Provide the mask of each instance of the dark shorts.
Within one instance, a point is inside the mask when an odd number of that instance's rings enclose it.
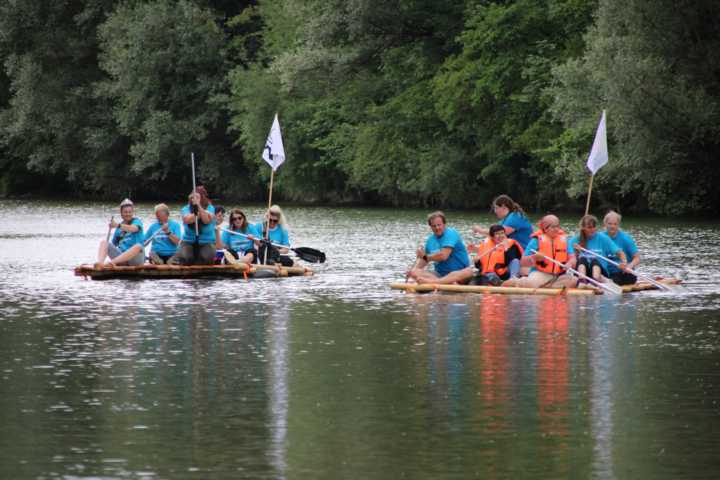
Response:
[[[581,257],[578,260],[577,266],[584,265],[586,269],[588,276],[592,271],[592,267],[596,266],[601,269],[602,276],[609,277],[608,272],[604,269],[600,263],[597,258]]]
[[[171,257],[167,263],[178,265],[210,265],[214,264],[216,249],[214,244],[195,244],[183,241],[182,241],[176,254]]]
[[[631,285],[637,283],[637,278],[635,275],[625,272],[619,271],[614,273],[609,277],[612,281],[618,285]]]

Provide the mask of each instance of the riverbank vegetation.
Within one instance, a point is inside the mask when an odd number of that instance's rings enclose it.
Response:
[[[485,207],[497,193],[508,193],[529,209],[583,208],[588,178],[584,165],[602,109],[607,109],[610,161],[594,179],[593,206],[667,214],[715,212],[720,205],[720,169],[714,167],[720,131],[720,5],[716,1],[526,0],[505,1],[365,0],[127,0],[0,0],[0,195],[38,194],[179,199],[190,189],[190,151],[198,157],[200,177],[218,196],[245,200],[265,198],[269,169],[260,156],[274,113],[279,112],[288,159],[276,177],[275,197],[288,201],[343,202],[411,206]]]

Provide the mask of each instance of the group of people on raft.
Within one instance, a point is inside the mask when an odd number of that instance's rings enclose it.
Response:
[[[154,207],[156,220],[144,231],[143,223],[135,214],[133,201],[126,199],[120,204],[121,222],[111,218],[109,225],[109,233],[114,229],[112,236],[100,243],[96,268],[111,268],[115,266],[139,266],[148,261],[153,264],[188,265],[208,265],[220,263],[265,263],[292,266],[294,262],[288,255],[290,245],[286,218],[279,206],[273,204],[266,212],[263,221],[255,224],[249,222],[242,210],[236,208],[230,209],[227,229],[223,227],[225,212],[223,207],[213,205],[204,186],[199,186],[188,196],[188,203],[182,207],[180,214],[181,222],[171,219],[170,208],[162,202]],[[147,258],[145,246],[152,244]]]
[[[406,276],[420,283],[451,284],[471,284],[535,288],[574,287],[590,278],[597,283],[613,282],[619,285],[635,284],[638,279],[632,272],[641,260],[636,243],[630,235],[620,229],[621,215],[613,211],[608,212],[603,219],[605,231],[598,231],[598,219],[590,214],[582,217],[577,235],[571,236],[562,230],[559,218],[551,214],[543,216],[538,223],[539,229],[535,230],[521,207],[507,195],[500,195],[493,202],[493,209],[500,222],[487,228],[477,225],[473,226],[474,233],[486,236],[485,240],[476,245],[464,243],[460,235],[455,229],[448,227],[445,215],[439,211],[431,213],[426,220],[433,232],[416,252],[417,261]],[[430,262],[434,262],[434,272],[426,268]],[[471,263],[469,252],[475,253],[475,260]],[[569,270],[576,270],[580,275],[570,275]]]

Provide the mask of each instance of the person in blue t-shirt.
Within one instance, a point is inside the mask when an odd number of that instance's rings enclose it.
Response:
[[[261,234],[262,238],[267,238],[273,245],[267,250],[268,254],[268,258],[267,263],[280,263],[284,266],[294,266],[293,260],[288,256],[290,243],[288,232],[289,226],[286,218],[281,208],[277,205],[272,205],[265,215],[265,222],[255,224],[256,230]],[[265,263],[265,246],[261,245],[258,253],[259,263]]]
[[[533,232],[533,227],[520,205],[513,201],[511,197],[503,194],[495,198],[492,203],[494,212],[500,221],[499,224],[503,226],[508,237],[516,241],[525,249]],[[476,224],[473,228],[473,232],[480,235],[489,235],[488,229]]]
[[[416,254],[417,258],[415,266],[407,273],[407,277],[415,279],[419,283],[466,283],[474,274],[466,247],[460,235],[455,229],[446,226],[446,216],[440,210],[429,214],[427,221],[433,233],[427,237],[425,245],[417,250]],[[434,262],[434,272],[425,269],[430,262]]]
[[[254,225],[249,225],[246,216],[240,209],[235,208],[230,211],[229,218],[229,229],[222,232],[221,237],[221,246],[224,250],[224,257],[227,263],[234,264],[241,262],[249,264],[254,263],[257,258],[256,242],[260,241],[261,235],[256,229]]]
[[[123,220],[119,223],[112,219],[109,225],[110,230],[114,227],[115,231],[110,242],[103,240],[100,244],[96,267],[109,267],[120,265],[138,266],[143,264],[145,259],[143,244],[143,225],[141,220],[134,216],[134,205],[129,199],[125,199],[120,205],[120,213]],[[105,263],[107,257],[111,258],[109,262]]]
[[[625,254],[627,261],[627,269],[634,270],[640,262],[640,256],[638,248],[633,238],[626,232],[620,229],[620,225],[622,218],[620,214],[611,210],[605,215],[604,220],[605,231],[600,234],[607,235]],[[618,285],[629,285],[637,282],[636,276],[628,271],[624,271],[612,264],[608,264],[607,268],[611,279]],[[615,262],[620,263],[620,259],[613,255],[608,257]]]
[[[609,274],[607,269],[608,263],[603,259],[598,256],[600,255],[606,257],[613,255],[620,259],[621,268],[624,269],[627,262],[624,252],[606,235],[597,232],[597,218],[592,215],[584,215],[580,222],[580,233],[569,240],[569,244],[576,251],[577,259],[577,269],[580,274],[591,276],[595,281],[604,282],[608,281]],[[589,252],[594,252],[598,255],[594,255]]]
[[[216,250],[215,213],[214,207],[210,202],[207,191],[204,186],[198,186],[188,197],[189,203],[182,208],[181,213],[183,228],[183,236],[177,253],[166,262],[174,265],[209,265],[214,264]]]
[[[174,220],[170,219],[170,213],[169,208],[165,203],[157,204],[154,209],[157,221],[150,225],[145,234],[144,243],[152,242],[149,258],[151,263],[157,265],[165,264],[176,252],[182,237],[182,229],[180,223]]]

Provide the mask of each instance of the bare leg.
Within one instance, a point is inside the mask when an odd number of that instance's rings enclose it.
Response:
[[[136,244],[118,256],[112,259],[110,263],[114,265],[121,265],[126,263],[140,253],[142,246],[138,244]]]
[[[603,281],[602,278],[603,278],[601,269],[598,265],[594,265],[592,268],[592,278],[597,281]]]
[[[99,245],[97,261],[97,265],[98,264],[102,265],[104,263],[107,256],[108,250],[108,242],[104,240],[102,240]]]
[[[238,262],[249,264],[252,264],[254,257],[254,255],[250,252],[249,252],[244,255],[238,258]]]
[[[431,275],[431,277],[416,278],[419,284],[425,283],[446,284],[464,283],[474,275],[474,270],[471,266],[467,268],[449,273],[449,274],[443,277],[438,277],[430,272],[425,271],[424,273]]]
[[[415,279],[419,283],[435,283],[439,277],[433,272],[425,270],[421,268],[414,268],[409,272],[408,277]]]
[[[552,284],[551,287],[556,288],[573,288],[577,287],[577,282],[578,284],[577,278],[571,275],[567,274],[563,274],[556,279]]]

